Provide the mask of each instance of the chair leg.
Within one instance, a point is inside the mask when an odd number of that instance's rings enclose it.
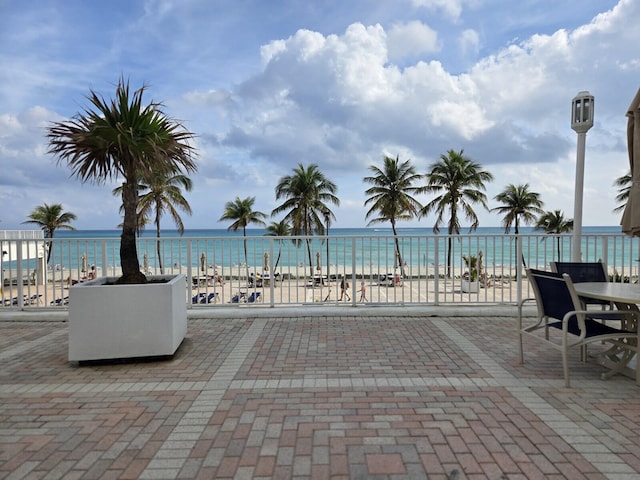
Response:
[[[565,386],[566,388],[570,388],[569,370],[568,361],[568,352],[566,348],[564,348],[562,353],[563,363],[563,370],[565,382]]]
[[[523,336],[521,330],[519,333],[519,350],[520,360],[520,364],[524,364],[524,360],[523,343]]]

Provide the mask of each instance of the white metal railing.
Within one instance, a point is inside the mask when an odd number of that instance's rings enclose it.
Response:
[[[366,290],[366,300],[372,304],[515,304],[530,293],[528,283],[524,281],[524,267],[548,268],[550,262],[559,258],[566,261],[571,258],[571,236],[538,234],[514,235],[439,235],[392,235],[309,237],[231,236],[196,238],[142,238],[137,241],[141,269],[148,275],[183,273],[186,277],[185,300],[191,308],[227,305],[270,306],[336,304],[355,305],[360,304],[362,285]],[[2,308],[12,309],[65,308],[70,286],[94,276],[119,276],[119,238],[46,239],[38,238],[0,239],[3,254],[1,266]],[[584,261],[603,260],[607,265],[612,281],[638,282],[639,239],[619,235],[583,235],[581,248]],[[463,258],[471,254],[481,260],[481,283],[477,292],[462,291],[466,268]],[[344,295],[341,288],[343,280],[348,286]]]

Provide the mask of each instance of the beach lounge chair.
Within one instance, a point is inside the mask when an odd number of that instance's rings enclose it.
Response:
[[[246,301],[248,303],[254,303],[260,301],[261,293],[262,292],[254,292],[250,294]]]
[[[217,302],[218,295],[215,291],[208,294],[204,292],[200,292],[192,297],[192,304],[206,304],[214,302]]]
[[[69,301],[69,297],[67,296],[63,297],[65,298],[58,298],[50,302],[50,305],[59,306],[68,305]]]
[[[518,319],[520,363],[524,363],[523,339],[525,335],[547,344],[562,352],[563,370],[566,388],[570,386],[568,357],[569,349],[579,347],[581,351],[581,361],[587,361],[587,346],[591,343],[604,341],[612,344],[614,349],[619,347],[637,351],[638,332],[614,328],[599,321],[608,318],[620,319],[626,317],[628,322],[621,325],[628,325],[638,321],[638,311],[586,311],[574,288],[570,275],[531,269],[527,269],[527,274],[536,298],[523,299],[518,306]],[[524,326],[522,313],[523,305],[529,301],[536,301],[538,311],[535,323]],[[559,335],[552,332],[559,331]]]
[[[211,292],[213,293],[209,293],[206,298],[206,301],[201,302],[203,303],[213,303],[211,302],[217,303],[218,298],[218,294],[215,292]]]
[[[230,302],[231,303],[235,303],[246,302],[246,293],[244,292],[238,292],[237,294],[233,296]]]

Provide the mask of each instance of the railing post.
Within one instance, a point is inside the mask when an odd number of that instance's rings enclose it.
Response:
[[[192,243],[191,239],[187,239],[187,253],[186,251],[187,259],[187,274],[185,290],[185,300],[187,303],[187,308],[192,308],[192,304],[190,300],[192,292],[190,287],[193,285],[192,266]]]
[[[522,237],[520,235],[516,237],[516,295],[518,305],[522,300],[523,296],[522,287],[522,269],[523,265],[522,261],[523,255],[522,241]]]
[[[440,300],[439,296],[440,284],[440,279],[439,256],[439,239],[437,235],[434,238],[435,245],[434,252],[435,261],[434,264],[434,304],[439,306]]]
[[[102,263],[101,268],[102,276],[106,277],[108,272],[107,255],[107,251],[106,240],[102,240],[100,241],[101,251],[101,257],[102,257],[101,261]]]
[[[357,301],[356,298],[356,238],[351,236],[351,254],[352,266],[351,264],[352,271],[351,278],[352,276],[351,291],[351,300],[352,306],[356,306]]]
[[[16,264],[17,286],[17,299],[18,307],[22,310],[24,307],[24,288],[23,267],[23,263],[22,254],[23,244],[24,240],[16,240],[17,245],[16,254],[17,266]]]
[[[608,269],[608,237],[604,236],[603,238],[602,245],[601,258],[604,263],[607,267]]]
[[[269,304],[271,308],[275,306],[275,285],[276,279],[274,267],[274,244],[275,240],[273,237],[269,239],[269,264],[268,264],[270,271],[270,280],[269,284],[270,296],[270,300]]]

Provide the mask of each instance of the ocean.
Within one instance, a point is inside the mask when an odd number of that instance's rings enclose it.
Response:
[[[203,262],[210,266],[236,266],[245,264],[257,268],[270,261],[272,267],[277,260],[279,266],[305,266],[311,263],[323,268],[327,265],[345,265],[360,268],[392,269],[399,262],[395,255],[395,240],[390,227],[381,226],[374,228],[334,228],[329,230],[329,237],[320,236],[312,237],[309,242],[275,241],[261,228],[246,229],[246,255],[242,231],[235,232],[224,229],[191,229],[180,236],[176,230],[162,230],[159,252],[154,228],[145,229],[138,241],[140,263],[146,261],[151,267],[184,266],[199,267]],[[62,265],[66,268],[77,268],[84,255],[87,263],[111,267],[117,264],[120,230],[62,230],[55,233],[52,264]],[[471,234],[466,228],[451,242],[453,264],[462,265],[464,255],[477,255],[482,252],[484,265],[509,265],[515,262],[515,238],[512,231],[507,237],[501,227],[481,227]],[[620,226],[589,226],[582,229],[582,252],[584,261],[605,260],[609,265],[637,267],[639,255],[637,240],[621,235]],[[448,235],[434,235],[431,228],[398,228],[402,263],[422,267],[447,264]],[[558,238],[560,242],[560,260],[569,261],[571,254],[571,234],[552,237],[530,227],[522,227],[520,231],[527,265],[548,265],[549,261],[558,259]]]

